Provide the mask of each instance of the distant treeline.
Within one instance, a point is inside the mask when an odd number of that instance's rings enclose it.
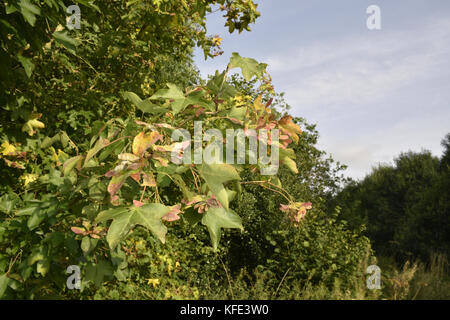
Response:
[[[352,181],[334,198],[330,205],[333,209],[338,204],[341,208],[341,217],[349,223],[350,228],[357,229],[366,227],[365,234],[371,239],[372,245],[377,255],[389,256],[394,257],[399,262],[412,259],[428,260],[431,252],[439,252],[449,256],[450,250],[450,133],[441,142],[445,152],[440,158],[433,156],[429,151],[401,153],[394,161],[394,165],[380,165],[361,181]]]

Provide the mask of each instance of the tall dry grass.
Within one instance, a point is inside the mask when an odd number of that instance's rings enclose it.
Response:
[[[381,263],[384,269],[382,273],[383,289],[383,298],[387,299],[398,300],[446,300],[450,299],[450,286],[449,265],[447,257],[441,254],[432,254],[430,258],[430,262],[426,264],[419,261],[411,262],[406,262],[401,268],[397,268],[391,259],[383,258]]]
[[[313,285],[306,279],[282,281],[276,286],[268,287],[267,283],[273,280],[266,274],[255,272],[252,277],[243,269],[241,274],[233,279],[229,278],[228,288],[220,290],[213,288],[204,293],[203,298],[210,299],[267,300],[273,299],[294,300],[374,300],[378,299],[391,300],[450,300],[450,287],[449,264],[447,258],[443,255],[433,254],[428,265],[419,261],[407,262],[399,268],[392,258],[382,257],[376,259],[367,255],[361,262],[359,269],[360,276],[356,277],[349,283],[344,285],[337,279],[331,287],[321,283]],[[381,267],[381,290],[368,290],[366,283],[367,276],[365,272],[367,265],[376,264]],[[254,280],[249,281],[250,277]]]

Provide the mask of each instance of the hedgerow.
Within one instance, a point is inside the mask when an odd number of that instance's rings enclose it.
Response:
[[[241,0],[131,1],[74,2],[82,8],[81,30],[67,28],[65,21],[68,1],[48,0],[44,1],[15,0],[0,4],[1,39],[0,120],[1,157],[0,214],[0,298],[145,298],[158,299],[181,298],[208,298],[230,285],[230,273],[235,276],[244,269],[268,271],[272,278],[266,285],[277,293],[281,280],[312,281],[330,286],[337,277],[346,283],[358,275],[357,267],[367,252],[367,239],[345,230],[345,226],[323,212],[324,199],[338,182],[331,160],[323,160],[323,153],[313,147],[317,136],[314,132],[302,134],[302,130],[311,131],[312,127],[277,108],[281,98],[274,91],[264,63],[234,53],[224,71],[202,81],[192,63],[193,46],[200,46],[208,58],[220,54],[220,37],[206,35],[206,15],[216,6],[223,12],[230,32],[247,30],[259,15],[253,2]],[[281,168],[265,175],[269,165],[262,160],[226,163],[223,138],[229,129],[239,130],[247,137],[257,130],[265,130],[257,141],[272,155],[278,149]],[[78,266],[82,272],[81,290],[71,290],[67,284],[69,266]],[[196,151],[200,148],[217,159],[213,162],[196,162]],[[172,141],[175,132],[189,133],[191,137],[185,142]],[[191,138],[201,122],[201,142]],[[238,69],[245,80],[229,76]],[[255,258],[240,260],[240,252]],[[244,159],[255,159],[247,149]],[[279,141],[272,138],[278,129]]]

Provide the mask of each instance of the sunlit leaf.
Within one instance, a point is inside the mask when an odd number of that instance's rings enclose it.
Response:
[[[283,132],[289,135],[295,143],[298,143],[299,139],[298,134],[301,134],[302,132],[299,126],[292,121],[292,116],[287,115],[282,118],[278,121],[279,126],[282,131]]]
[[[242,219],[231,209],[227,210],[224,208],[210,208],[204,215],[202,219],[202,224],[207,226],[214,249],[217,249],[220,240],[222,228],[237,228],[243,230]]]
[[[168,88],[169,89],[161,89],[159,90],[153,95],[149,98],[150,100],[167,99],[183,99],[184,95],[182,91],[174,84],[170,83],[167,84]]]
[[[162,137],[157,131],[153,131],[149,133],[141,132],[134,138],[132,148],[134,156],[135,155],[141,157],[146,150],[153,144],[157,141],[162,139]]]
[[[78,156],[77,156],[70,158],[64,162],[63,169],[63,175],[65,176],[69,174],[77,165],[81,165],[81,164],[83,157],[84,156],[80,155]]]
[[[33,4],[28,0],[21,0],[19,3],[20,10],[25,20],[32,26],[34,26],[36,21],[36,15],[40,15],[40,8],[37,6]]]
[[[240,180],[239,175],[236,170],[232,165],[228,164],[211,164],[203,163],[199,171],[201,175],[205,180],[208,186],[212,192],[220,202],[224,208],[228,210],[229,203],[229,199],[227,191],[224,187],[223,183],[233,180]]]
[[[121,95],[125,98],[132,102],[137,108],[143,112],[153,114],[157,114],[162,113],[168,111],[168,109],[157,105],[153,103],[149,100],[142,100],[139,96],[132,92],[125,92]]]
[[[285,157],[281,159],[282,163],[288,167],[293,173],[298,174],[298,169],[296,165],[296,162],[288,157]]]
[[[143,226],[150,230],[160,241],[164,243],[167,229],[162,222],[161,218],[171,210],[170,208],[158,203],[150,203],[139,207],[133,206],[107,210],[100,212],[95,221],[97,223],[103,222],[112,219],[114,219],[110,226],[107,236],[107,240],[111,248],[113,249],[118,245],[121,240],[125,238],[128,233],[134,226],[139,225]]]
[[[229,69],[237,68],[241,68],[243,76],[244,76],[245,80],[250,81],[255,75],[259,77],[266,71],[267,64],[262,63],[258,63],[255,59],[242,57],[237,53],[233,51],[229,64]]]

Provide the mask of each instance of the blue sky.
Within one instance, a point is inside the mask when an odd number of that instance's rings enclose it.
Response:
[[[208,21],[208,33],[221,35],[223,56],[205,61],[202,54],[197,50],[195,60],[203,76],[224,69],[232,52],[239,52],[241,56],[254,58],[269,65],[268,70],[271,75],[277,92],[285,92],[293,115],[305,117],[310,123],[316,123],[320,134],[319,147],[332,154],[333,158],[349,166],[345,173],[354,178],[361,178],[379,163],[389,163],[402,151],[427,149],[439,157],[442,153],[441,140],[450,130],[450,0],[399,0],[395,1],[335,0],[256,0],[261,16],[252,27],[252,31],[239,34],[229,34],[224,26],[224,19],[219,12],[211,14]],[[367,17],[366,10],[369,5],[378,5],[381,10],[381,30],[368,30],[366,24]]]

